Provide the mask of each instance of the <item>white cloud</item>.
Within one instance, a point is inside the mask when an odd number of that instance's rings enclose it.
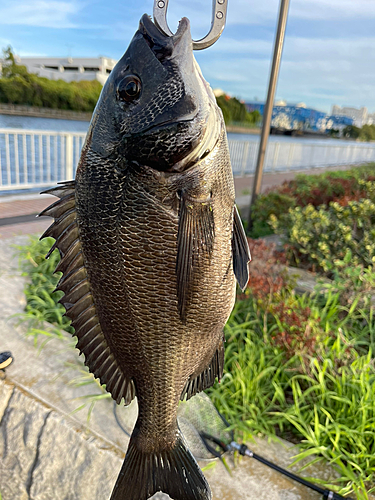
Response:
[[[63,1],[53,0],[49,1],[45,0],[21,0],[0,6],[0,23],[6,25],[23,25],[39,27],[58,28],[72,28],[77,26],[70,20],[79,12],[80,7],[76,1],[72,0],[67,0]]]
[[[318,39],[298,37],[287,37],[281,65],[277,94],[278,98],[283,98],[290,102],[306,102],[306,105],[329,111],[333,103],[344,105],[367,106],[371,112],[375,111],[375,52],[370,48],[375,46],[375,36],[352,39]],[[229,58],[224,47],[223,55],[211,59],[202,55],[200,62],[203,73],[214,87],[220,87],[229,93],[250,100],[257,96],[263,101],[266,95],[272,55],[265,44],[258,40],[239,42],[233,45],[233,57]],[[253,43],[260,51],[253,52],[247,50]],[[228,47],[233,43],[228,40]]]
[[[369,19],[375,17],[375,2],[372,0],[316,0],[312,3],[305,0],[293,0],[290,8],[290,12],[294,17],[307,19],[330,20],[336,21],[344,19]]]
[[[223,36],[218,43],[214,44],[210,49],[211,53],[217,52],[225,54],[255,54],[259,56],[263,56],[270,57],[270,54],[272,54],[273,44],[271,41],[256,39],[239,40],[228,38]]]
[[[375,2],[372,0],[314,0],[313,2],[305,0],[291,0],[289,10],[289,17],[297,19],[314,20],[335,21],[335,22],[346,19],[370,19],[375,18]],[[279,0],[271,0],[260,2],[257,0],[236,0],[235,2],[231,2],[228,7],[228,24],[263,25],[276,22],[279,9]]]

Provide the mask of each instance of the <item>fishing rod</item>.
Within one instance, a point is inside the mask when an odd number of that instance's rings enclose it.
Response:
[[[292,480],[322,495],[322,500],[354,500],[349,497],[344,497],[333,491],[317,485],[270,461],[254,452],[245,444],[240,444],[234,440],[234,434],[232,430],[228,430],[229,424],[224,417],[211,402],[207,395],[203,393],[194,396],[189,402],[182,402],[179,407],[178,414],[178,423],[189,445],[197,459],[202,459],[217,458],[223,461],[222,457],[224,453],[237,451],[241,456],[252,458],[272,469],[282,474]],[[125,425],[120,421],[122,420],[118,414],[118,407],[115,401],[113,407],[113,412],[117,423],[125,434],[130,438],[130,429],[125,428],[131,425],[129,419]],[[201,442],[202,446],[197,445],[197,439]],[[219,434],[223,439],[217,438]]]
[[[178,413],[179,417],[178,420],[180,425],[187,421],[195,428],[196,432],[208,454],[223,461],[222,456],[225,452],[232,452],[237,451],[240,455],[252,458],[272,469],[282,474],[292,480],[322,495],[323,500],[354,500],[349,497],[345,497],[329,489],[317,485],[305,479],[259,455],[251,450],[246,444],[240,444],[235,441],[234,437],[234,433],[224,416],[220,413],[206,394],[201,393],[194,396],[191,400],[180,404]],[[188,442],[193,436],[188,432],[187,436]],[[185,434],[185,429],[181,427],[182,432]]]
[[[221,459],[221,454],[215,447],[210,444],[210,441],[221,448],[222,452],[237,451],[240,455],[250,457],[275,470],[293,480],[313,490],[322,495],[323,500],[354,500],[349,497],[344,497],[333,491],[328,489],[325,489],[317,485],[298,476],[290,471],[285,469],[257,454],[250,450],[247,445],[238,443],[235,441],[231,441],[230,444],[226,444],[219,439],[204,432],[198,432],[201,438],[208,451],[217,457]]]

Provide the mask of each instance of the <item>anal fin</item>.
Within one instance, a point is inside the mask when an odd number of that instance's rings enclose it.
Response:
[[[202,391],[207,389],[213,385],[216,379],[220,380],[223,374],[224,360],[224,347],[222,340],[212,359],[208,366],[198,375],[189,379],[185,386],[180,398],[182,401],[186,397],[187,400],[196,394]]]

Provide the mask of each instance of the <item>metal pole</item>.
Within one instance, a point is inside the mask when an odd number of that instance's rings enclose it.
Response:
[[[250,231],[253,225],[252,216],[252,207],[260,191],[262,181],[263,167],[272,116],[272,112],[280,65],[282,53],[289,6],[289,0],[281,0],[280,3],[277,32],[275,41],[272,65],[269,83],[267,99],[264,109],[263,124],[259,148],[255,174],[248,221],[248,228]]]

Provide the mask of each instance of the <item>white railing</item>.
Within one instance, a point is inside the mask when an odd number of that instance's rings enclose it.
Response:
[[[0,129],[0,192],[52,186],[58,182],[74,178],[86,133],[73,133],[33,130],[11,129]],[[375,161],[375,144],[361,143],[331,143],[299,142],[295,140],[290,142],[284,141],[270,141],[267,148],[264,168],[264,172],[282,172],[332,166],[352,165]],[[240,176],[252,174],[255,170],[259,141],[229,140],[229,147],[234,176]]]
[[[74,178],[75,173],[86,134],[82,133],[71,133],[35,130],[5,129],[0,129],[0,191],[11,190],[18,190],[51,186],[60,181]]]
[[[371,162],[375,162],[375,144],[361,143],[337,143],[339,144],[326,143],[303,142],[297,143],[296,141],[282,142],[270,141],[267,146],[264,165],[264,172],[286,172],[296,170],[305,170],[315,168],[322,168],[336,166],[353,165]],[[256,161],[258,152],[259,142],[230,140],[229,145],[231,161],[234,175],[239,176],[249,175],[255,172]]]

